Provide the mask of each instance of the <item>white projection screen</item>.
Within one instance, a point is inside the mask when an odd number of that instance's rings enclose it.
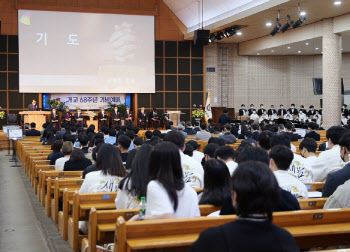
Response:
[[[18,27],[19,37],[19,92],[24,93],[155,93],[155,59],[154,46],[155,42],[154,27],[154,16],[85,13],[19,10],[19,23]]]

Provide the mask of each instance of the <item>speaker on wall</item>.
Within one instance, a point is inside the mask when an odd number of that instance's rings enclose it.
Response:
[[[208,45],[209,43],[210,34],[210,30],[195,30],[194,33],[194,44],[197,45],[197,44],[204,45]]]

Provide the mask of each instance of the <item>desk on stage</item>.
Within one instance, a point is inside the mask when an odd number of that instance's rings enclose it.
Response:
[[[43,129],[42,126],[45,122],[46,124],[46,115],[50,115],[52,113],[49,111],[23,111],[18,113],[21,115],[24,115],[24,123],[29,123],[29,124],[33,122],[36,123],[36,129],[40,131]]]
[[[173,126],[176,127],[177,127],[177,126],[180,122],[180,117],[182,114],[186,114],[185,113],[181,113],[181,111],[168,111],[170,121],[174,122],[173,123]]]

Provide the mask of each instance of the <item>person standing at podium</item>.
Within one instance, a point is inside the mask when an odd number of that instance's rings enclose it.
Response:
[[[52,112],[50,116],[50,120],[53,125],[57,127],[59,117],[57,113],[55,107],[54,109],[53,107]]]
[[[36,100],[32,100],[32,104],[29,105],[28,108],[29,111],[39,111],[39,108],[37,104],[36,105]]]
[[[66,108],[66,110],[62,115],[62,119],[66,122],[70,122],[72,117],[72,113],[71,115],[69,108]]]

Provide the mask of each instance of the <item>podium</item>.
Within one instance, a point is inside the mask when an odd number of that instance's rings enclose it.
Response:
[[[94,119],[93,117],[89,117],[89,120],[86,121],[86,123],[88,126],[93,125],[95,126],[95,132],[98,133],[98,120],[94,120]]]
[[[50,115],[52,113],[49,111],[23,111],[18,113],[21,115],[24,115],[24,123],[29,123],[29,124],[33,122],[36,123],[36,129],[40,131],[43,129],[42,126],[45,122],[46,124],[46,115]]]
[[[182,114],[186,114],[185,113],[181,113],[181,111],[168,111],[169,116],[169,120],[173,122],[173,126],[176,127],[180,122],[180,117]]]

